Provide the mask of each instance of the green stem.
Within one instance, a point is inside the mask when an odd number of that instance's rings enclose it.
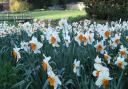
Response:
[[[118,81],[117,88],[115,89],[119,89],[120,84],[124,73],[124,70],[123,70]]]

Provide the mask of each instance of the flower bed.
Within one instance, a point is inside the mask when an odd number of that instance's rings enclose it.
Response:
[[[33,23],[28,22],[23,24],[19,24],[18,26],[10,26],[5,23],[0,25],[0,43],[1,41],[0,48],[1,48],[0,53],[0,57],[1,61],[6,60],[5,64],[9,62],[12,66],[14,71],[9,74],[10,75],[15,74],[18,78],[12,85],[8,85],[15,89],[19,87],[22,89],[50,89],[54,88],[55,89],[95,89],[105,89],[103,88],[112,89],[123,89],[126,82],[128,70],[127,72],[127,61],[128,61],[127,57],[128,51],[127,52],[128,44],[128,22],[126,21],[122,22],[120,21],[103,24],[93,23],[87,20],[76,22],[69,24],[66,19],[59,20],[58,26],[53,26],[50,23],[46,24],[42,21],[38,21]],[[14,72],[18,70],[20,70],[20,75],[16,73]],[[1,83],[0,88],[5,85]],[[17,76],[22,76],[21,79]]]

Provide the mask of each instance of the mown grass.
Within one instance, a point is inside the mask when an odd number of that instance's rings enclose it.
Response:
[[[34,10],[36,11],[31,11],[23,12],[23,14],[21,13],[7,13],[9,14],[5,13],[0,13],[1,18],[3,16],[9,16],[7,15],[12,16],[22,16],[24,13],[24,16],[27,16],[25,15],[30,16],[34,18],[50,19],[58,19],[70,17],[74,17],[85,16],[86,15],[85,11],[73,10],[45,10],[47,11],[41,10]]]

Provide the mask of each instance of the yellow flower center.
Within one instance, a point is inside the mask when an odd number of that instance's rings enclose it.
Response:
[[[83,36],[83,41],[86,42],[87,41],[87,37],[85,36]]]
[[[47,70],[48,64],[46,62],[42,62],[42,66],[45,72]]]
[[[31,47],[33,51],[36,50],[37,46],[35,43],[31,43]]]
[[[103,46],[100,44],[95,48],[99,51],[102,51],[103,50]]]
[[[109,82],[110,81],[106,78],[105,77],[102,81],[102,85],[106,87],[107,85],[108,87]]]
[[[55,82],[55,81],[54,77],[50,76],[49,75],[47,80],[49,81],[50,86],[54,86]]]
[[[11,54],[13,57],[14,58],[16,59],[17,57],[17,53],[14,51],[12,51]]]
[[[98,77],[100,73],[100,71],[96,71],[96,77]]]
[[[107,31],[104,33],[104,36],[108,39],[111,34],[111,32]]]
[[[54,36],[52,36],[50,41],[51,41],[52,44],[55,44],[57,40]]]
[[[79,38],[80,42],[84,41],[83,40],[83,35],[81,34],[80,33]]]
[[[120,42],[120,39],[116,39],[115,42],[117,44],[121,43]]]
[[[122,61],[118,61],[118,67],[121,68],[122,68],[123,62]]]
[[[120,51],[120,53],[122,56],[126,56],[126,51]]]
[[[109,59],[109,55],[108,54],[104,54],[104,59],[107,60]]]

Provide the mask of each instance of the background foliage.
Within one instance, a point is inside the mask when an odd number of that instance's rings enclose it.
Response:
[[[86,7],[85,11],[86,10],[88,14],[89,15],[93,17],[95,17],[99,19],[113,19],[111,20],[115,19],[113,20],[119,19],[121,18],[126,20],[127,18],[128,20],[128,0],[84,0]]]
[[[76,2],[83,1],[81,0],[27,0],[27,2],[31,3],[34,9],[45,8],[50,7],[48,6],[59,5],[65,6],[67,3]]]
[[[11,0],[10,3],[11,4],[10,7],[10,11],[12,11],[15,12],[13,11],[17,12],[27,10],[31,9],[30,8],[30,4],[24,1],[20,0]]]

